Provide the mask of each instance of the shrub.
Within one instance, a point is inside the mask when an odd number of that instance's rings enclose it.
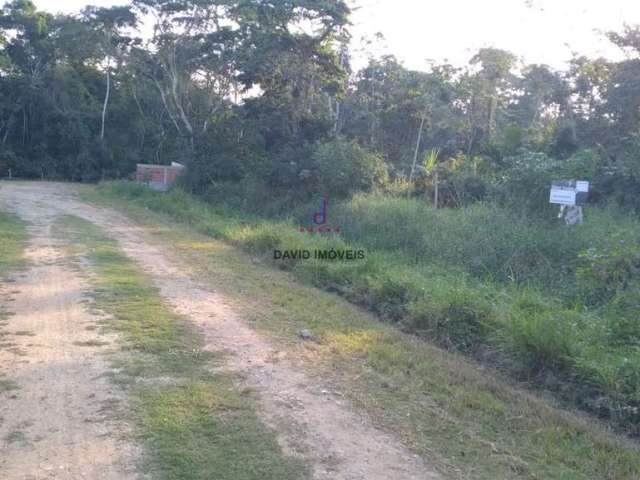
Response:
[[[313,150],[313,145],[306,143],[299,145],[285,145],[276,152],[272,154],[273,165],[268,178],[268,185],[280,193],[286,189],[299,195],[308,195],[317,190],[317,176],[311,176],[310,174],[313,167],[312,160]]]
[[[601,156],[593,150],[589,149],[583,149],[575,153],[570,157],[560,163],[559,167],[561,172],[565,178],[574,179],[582,179],[591,180],[590,193],[597,187],[597,179],[602,162]]]
[[[252,175],[250,175],[237,182],[220,182],[210,186],[203,195],[208,203],[225,209],[236,210],[269,217],[278,216],[289,211],[295,205],[299,202],[298,197],[291,190],[287,190],[278,195],[274,195],[273,189],[267,182]]]
[[[623,294],[630,289],[637,290],[640,286],[640,242],[635,239],[625,239],[620,233],[611,237],[603,246],[590,248],[580,254],[581,265],[577,272],[578,281],[585,300],[591,304],[601,304],[609,301],[619,294]]]
[[[523,298],[507,306],[503,316],[503,321],[496,333],[498,347],[511,358],[519,362],[519,368],[534,373],[545,371],[563,372],[570,368],[577,353],[577,325],[581,322],[578,312],[560,308],[557,304],[554,308],[544,304],[542,299],[532,301],[523,293]]]
[[[383,187],[388,181],[388,171],[383,159],[378,155],[366,151],[355,142],[342,139],[336,139],[328,142],[317,144],[312,156],[312,167],[317,180],[318,193],[326,194],[337,197],[346,197],[357,191],[369,191],[376,187]]]
[[[503,203],[515,207],[521,206],[531,211],[543,211],[550,210],[548,199],[550,185],[552,180],[557,179],[560,166],[559,162],[543,153],[525,152],[515,156],[505,158],[506,168],[502,171],[498,181],[498,199]]]
[[[578,401],[590,410],[598,413],[603,416],[612,418],[625,425],[630,433],[636,435],[640,434],[640,348],[635,347],[624,349],[620,349],[615,353],[607,350],[598,345],[590,345],[587,353],[576,357],[576,367],[580,381],[597,393],[581,397]]]
[[[468,172],[454,172],[451,176],[448,187],[451,192],[451,195],[455,200],[457,206],[465,206],[486,199],[489,192],[489,185],[482,177]]]
[[[494,321],[495,314],[492,310],[491,305],[480,291],[460,284],[454,285],[452,279],[441,278],[431,280],[422,296],[408,305],[408,312],[405,322],[412,330],[420,331],[435,339],[438,343],[462,350],[467,350],[486,343],[490,323]]]
[[[413,272],[400,269],[387,268],[379,271],[365,278],[365,282],[363,288],[368,298],[367,304],[369,308],[375,311],[385,319],[397,322],[401,320],[406,312],[407,305],[420,295],[421,285],[420,278]]]

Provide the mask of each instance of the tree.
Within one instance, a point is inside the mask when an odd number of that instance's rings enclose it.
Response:
[[[468,110],[471,134],[469,138],[467,152],[471,154],[477,141],[492,142],[495,137],[497,127],[510,100],[513,76],[511,70],[515,65],[516,57],[507,51],[493,48],[483,48],[470,60],[470,65],[479,67],[479,72],[467,75],[467,83],[469,90]]]
[[[123,28],[134,28],[137,23],[137,18],[129,7],[117,7],[107,8],[87,7],[83,12],[84,20],[97,38],[97,43],[100,47],[100,59],[106,62],[104,66],[106,81],[106,86],[101,117],[100,139],[104,141],[105,129],[105,123],[111,90],[111,62],[114,58],[118,69],[122,63],[124,54],[123,49],[132,43],[132,39],[122,34]]]

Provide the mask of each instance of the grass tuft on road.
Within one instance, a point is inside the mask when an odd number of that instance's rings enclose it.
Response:
[[[404,441],[429,462],[439,464],[447,477],[483,479],[636,479],[640,477],[640,451],[633,441],[614,435],[602,424],[590,417],[560,408],[556,402],[515,387],[490,368],[482,367],[463,357],[402,333],[340,297],[301,283],[294,274],[277,270],[229,244],[201,234],[175,222],[185,220],[193,225],[198,219],[154,213],[146,200],[123,199],[104,190],[85,191],[86,197],[121,209],[155,234],[155,239],[180,256],[206,280],[233,302],[235,308],[258,329],[296,357],[316,375],[335,385],[353,405],[365,411],[380,425],[397,433]],[[297,345],[296,332],[302,328],[312,329],[315,341]]]
[[[0,278],[4,277],[11,271],[20,268],[24,266],[24,260],[23,253],[27,238],[25,224],[15,215],[4,212],[0,212]]]
[[[185,318],[173,313],[161,298],[151,279],[120,251],[117,244],[98,227],[78,217],[66,216],[58,220],[55,227],[56,235],[69,243],[69,254],[78,261],[87,259],[91,273],[93,307],[109,315],[104,324],[105,328],[119,333],[125,351],[113,364],[118,367],[114,380],[129,391],[133,400],[131,418],[148,449],[148,457],[143,468],[155,474],[155,478],[177,480],[251,480],[255,479],[292,480],[308,477],[308,469],[301,461],[285,456],[276,441],[275,434],[261,423],[255,413],[254,399],[251,394],[234,386],[234,377],[210,373],[212,367],[221,361],[221,357],[202,351],[203,340]]]

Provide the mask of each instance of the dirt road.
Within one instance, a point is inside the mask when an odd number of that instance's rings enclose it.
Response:
[[[11,479],[44,478],[135,478],[123,467],[135,463],[135,447],[118,442],[120,426],[100,420],[100,405],[119,400],[101,375],[106,370],[100,348],[77,345],[97,334],[85,329],[94,320],[80,302],[86,287],[80,277],[58,260],[60,249],[51,240],[49,229],[56,215],[73,214],[99,225],[116,238],[124,252],[150,274],[163,295],[174,309],[202,328],[209,349],[227,352],[227,368],[241,373],[247,384],[259,393],[261,418],[278,432],[280,442],[285,450],[305,457],[313,466],[314,478],[343,480],[434,479],[441,477],[405,448],[397,439],[373,426],[363,417],[323,389],[321,381],[298,369],[238,317],[222,296],[209,286],[196,282],[185,265],[157,246],[145,231],[117,212],[86,205],[73,196],[73,186],[49,183],[0,183],[0,207],[13,211],[32,224],[29,257],[34,262],[28,273],[9,288],[17,291],[12,309],[16,313],[10,320],[8,331],[27,331],[35,336],[14,335],[15,348],[0,350],[0,369],[18,384],[19,390],[2,394],[0,431],[3,439],[0,477]],[[11,432],[20,428],[26,438],[11,438]]]
[[[126,427],[109,420],[108,410],[122,400],[104,375],[108,370],[102,354],[113,341],[94,330],[97,318],[88,312],[83,301],[83,293],[87,287],[84,281],[65,261],[61,246],[52,241],[51,230],[52,223],[59,210],[45,198],[39,199],[37,192],[29,195],[30,200],[22,203],[24,189],[7,188],[3,185],[0,189],[0,202],[7,204],[29,223],[30,242],[26,254],[31,265],[25,273],[17,276],[16,281],[3,286],[3,293],[12,299],[7,309],[13,312],[5,329],[8,342],[0,351],[0,370],[15,388],[0,394],[0,478],[5,480],[30,479],[137,479],[132,470],[136,462],[137,448],[121,440]]]

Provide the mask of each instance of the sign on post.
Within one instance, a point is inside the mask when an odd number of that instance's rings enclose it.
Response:
[[[556,181],[552,181],[549,203],[570,206],[581,206],[586,204],[588,197],[589,185],[589,181],[561,180]]]

